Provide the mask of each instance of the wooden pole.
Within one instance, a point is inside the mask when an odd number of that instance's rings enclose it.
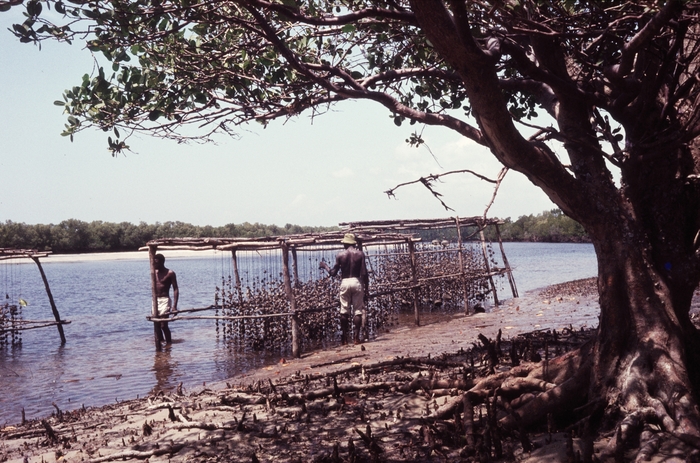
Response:
[[[60,322],[50,321],[45,322],[47,323],[37,324],[41,322],[31,322],[30,321],[31,325],[9,328],[0,328],[0,334],[5,333],[10,333],[14,331],[20,331],[41,328],[57,325],[70,324],[72,321],[65,320]]]
[[[364,301],[364,308],[362,316],[361,331],[360,335],[362,339],[369,339],[369,334],[367,326],[368,317],[369,313],[369,294],[366,294]],[[358,239],[356,247],[364,254],[364,250],[362,241]],[[370,266],[369,256],[365,255],[365,260],[366,266]],[[366,291],[369,292],[369,286]],[[369,280],[369,275],[367,277]]]
[[[495,228],[500,248],[504,265],[507,271],[508,278],[511,288],[513,297],[515,298],[519,297],[516,285],[512,274],[512,270],[505,253],[499,228],[498,224],[495,224]]]
[[[288,313],[284,313],[282,314],[268,314],[252,315],[230,316],[210,316],[192,315],[194,316],[187,315],[183,316],[177,315],[170,318],[155,318],[147,317],[148,320],[156,322],[161,321],[173,322],[183,320],[231,320],[229,321],[238,320],[252,320],[289,317],[292,314]]]
[[[238,265],[237,261],[236,248],[231,248],[233,270],[234,274],[235,286],[239,304],[238,313],[242,313],[243,309],[243,296],[242,287]],[[245,339],[245,335],[246,327],[245,322],[240,322],[238,325],[238,331],[240,339]],[[231,335],[233,334],[233,327],[230,323],[228,330]],[[229,313],[234,313],[236,312],[231,312],[232,308],[229,308]],[[226,328],[224,328],[224,332],[226,332]]]
[[[232,249],[231,251],[234,276],[235,282],[235,286],[239,301],[242,306],[243,301],[242,288],[239,271],[237,262],[236,249]]]
[[[485,267],[493,294],[494,300],[494,304],[497,308],[499,304],[497,295],[496,288],[490,269],[490,265],[488,259],[488,254],[487,250],[485,237],[482,226],[480,224],[480,231],[479,231]]]
[[[32,259],[36,264],[38,268],[45,286],[46,291],[52,310],[55,319],[57,323],[57,327],[60,337],[62,346],[66,343],[66,339],[58,310],[54,301],[49,285],[48,281],[42,266],[38,257],[31,256]]]
[[[414,311],[415,323],[418,327],[420,324],[419,301],[419,288],[417,284],[418,280],[417,275],[415,248],[414,242],[409,238],[407,242],[408,246],[412,277],[413,293]]]
[[[298,288],[300,284],[299,279],[298,269],[297,252],[296,246],[292,246],[291,248],[292,260],[292,266],[294,281],[294,288]]]
[[[463,253],[463,245],[461,233],[461,229],[459,217],[456,217],[455,219],[457,231],[458,243],[458,249],[460,272],[460,278],[462,282],[462,286],[464,298],[464,309],[465,315],[469,315],[469,297],[466,279],[465,274],[465,269]]]
[[[290,311],[292,315],[292,355],[296,358],[300,358],[301,354],[299,323],[298,317],[296,313],[296,301],[291,283],[289,272],[289,247],[286,242],[282,242],[281,245],[283,261],[283,277],[285,290],[290,306]]]
[[[148,245],[149,257],[149,261],[152,290],[152,308],[151,313],[152,317],[157,318],[157,294],[156,289],[157,277],[155,263],[155,257],[157,249],[157,245]],[[161,348],[159,338],[159,332],[160,327],[158,323],[153,323],[154,331],[154,342],[157,349]]]

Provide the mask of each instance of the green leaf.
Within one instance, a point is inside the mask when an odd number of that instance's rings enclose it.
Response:
[[[59,100],[55,100],[53,104],[57,106],[65,106],[65,102]]]

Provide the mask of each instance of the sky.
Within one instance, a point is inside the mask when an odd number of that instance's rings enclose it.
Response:
[[[126,141],[133,151],[113,158],[107,148],[108,134],[95,129],[77,134],[72,142],[61,135],[65,122],[63,108],[52,103],[62,99],[63,90],[80,84],[83,74],[93,72],[93,56],[77,42],[72,45],[44,42],[40,49],[32,44],[22,44],[7,30],[13,22],[23,22],[17,8],[0,16],[0,220],[45,225],[73,218],[84,221],[147,223],[179,221],[203,226],[245,222],[284,225],[332,226],[342,222],[399,219],[481,216],[493,193],[492,185],[467,174],[445,176],[437,188],[453,211],[447,211],[421,184],[399,188],[393,200],[383,192],[401,183],[413,181],[422,176],[467,168],[496,179],[501,166],[486,149],[443,127],[425,127],[422,135],[430,149],[409,147],[405,141],[418,126],[395,126],[388,110],[372,102],[345,102],[337,105],[328,113],[311,119],[307,113],[289,121],[275,121],[265,128],[254,124],[242,127],[238,139],[221,135],[215,144],[184,144],[140,135]],[[510,170],[488,215],[492,217],[516,219],[522,215],[537,214],[556,206],[521,174]]]

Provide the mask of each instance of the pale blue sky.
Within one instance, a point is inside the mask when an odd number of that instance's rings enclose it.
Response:
[[[312,120],[305,114],[295,120],[275,122],[265,129],[254,125],[242,128],[242,138],[237,141],[221,135],[218,145],[178,145],[173,141],[132,137],[128,142],[134,151],[113,159],[107,149],[106,133],[95,131],[78,133],[73,143],[60,135],[65,122],[61,107],[52,103],[61,99],[64,90],[80,83],[83,74],[92,72],[92,56],[78,44],[43,43],[42,50],[31,44],[20,44],[7,29],[14,22],[22,22],[18,12],[0,13],[0,169],[3,186],[0,195],[0,220],[30,223],[57,223],[66,219],[139,222],[183,221],[199,225],[223,225],[227,223],[258,222],[269,224],[332,225],[347,221],[481,215],[492,194],[491,185],[465,174],[447,177],[439,189],[455,212],[447,212],[423,186],[413,185],[397,190],[397,199],[389,199],[382,191],[427,174],[468,168],[495,178],[501,167],[486,150],[445,128],[427,127],[423,135],[442,168],[425,148],[410,148],[405,142],[415,126],[396,127],[385,108],[369,102],[348,102],[336,106],[333,112]],[[489,216],[504,218],[539,213],[554,207],[547,197],[519,173],[509,172]]]

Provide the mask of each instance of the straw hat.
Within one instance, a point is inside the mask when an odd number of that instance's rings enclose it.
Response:
[[[357,244],[356,238],[354,234],[352,233],[347,233],[341,241],[342,244],[348,244],[353,245]]]

